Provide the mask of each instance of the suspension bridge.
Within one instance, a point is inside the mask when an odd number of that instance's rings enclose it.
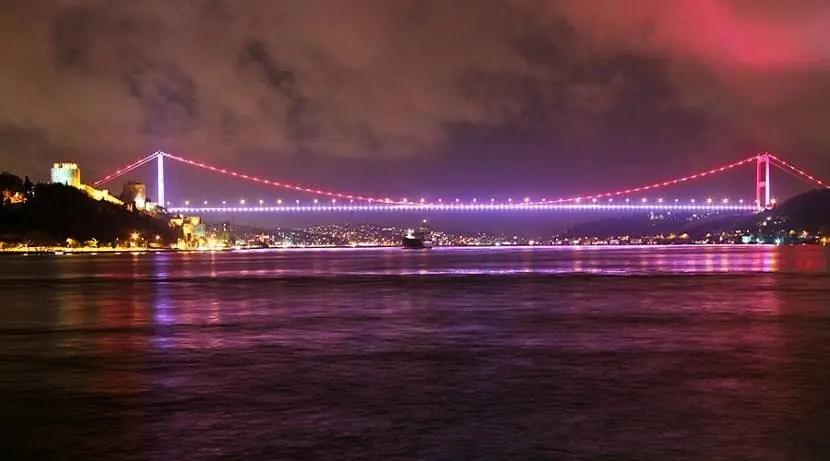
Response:
[[[156,200],[172,213],[195,214],[251,213],[385,212],[428,211],[468,212],[473,211],[598,211],[709,212],[753,213],[774,207],[775,203],[771,190],[771,171],[773,167],[788,173],[815,187],[830,189],[829,184],[771,153],[761,153],[727,164],[689,175],[646,185],[590,195],[556,199],[533,200],[529,197],[515,201],[511,199],[504,201],[471,199],[464,201],[457,199],[451,201],[422,199],[413,201],[405,198],[397,199],[349,193],[267,179],[163,152],[157,151],[113,172],[94,183],[97,188],[151,162],[156,161]],[[216,203],[183,201],[178,203],[165,200],[165,164],[170,161],[268,187],[307,195],[313,197],[306,201],[297,200],[289,201],[278,200],[267,203],[263,200],[252,203],[241,200],[230,205],[227,200]],[[688,201],[640,198],[632,196],[652,192],[690,182],[754,164],[755,168],[755,202],[707,199]]]

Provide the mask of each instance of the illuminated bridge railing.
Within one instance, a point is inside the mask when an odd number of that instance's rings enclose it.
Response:
[[[595,211],[618,212],[708,212],[753,213],[758,211],[757,206],[744,204],[662,204],[658,203],[646,204],[419,204],[408,204],[327,205],[323,204],[316,205],[256,206],[197,206],[171,207],[167,210],[174,213],[191,214],[254,213],[339,213],[362,212],[420,212],[424,211],[443,212],[473,212],[548,211]]]

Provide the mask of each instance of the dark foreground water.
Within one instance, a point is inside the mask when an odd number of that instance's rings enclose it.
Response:
[[[158,460],[247,459],[397,460],[561,459],[670,460],[830,460],[830,249],[814,247],[674,247],[664,248],[505,249],[416,252],[393,250],[303,251],[0,258],[0,459]]]

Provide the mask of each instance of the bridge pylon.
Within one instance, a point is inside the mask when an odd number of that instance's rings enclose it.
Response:
[[[165,196],[164,164],[164,153],[159,151],[156,152],[157,170],[157,199],[159,206],[166,207]]]
[[[771,194],[770,171],[770,159],[771,157],[769,153],[761,153],[756,156],[756,205],[759,210],[768,209],[771,207]]]

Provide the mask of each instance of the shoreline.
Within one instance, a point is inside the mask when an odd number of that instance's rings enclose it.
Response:
[[[288,251],[321,250],[404,249],[398,246],[388,245],[371,245],[347,246],[314,246],[227,248],[205,249],[192,249],[184,250],[168,248],[80,248],[58,247],[32,247],[0,248],[0,256],[49,256],[82,255],[97,256],[103,254],[107,255],[173,253],[205,253],[247,251]],[[812,246],[827,247],[828,245],[820,243],[780,244],[751,244],[729,243],[685,243],[679,244],[668,243],[662,244],[566,245],[455,245],[437,246],[430,249],[504,249],[519,248],[523,249],[538,248],[628,248],[651,247],[682,247],[735,246],[755,247],[768,246]]]

